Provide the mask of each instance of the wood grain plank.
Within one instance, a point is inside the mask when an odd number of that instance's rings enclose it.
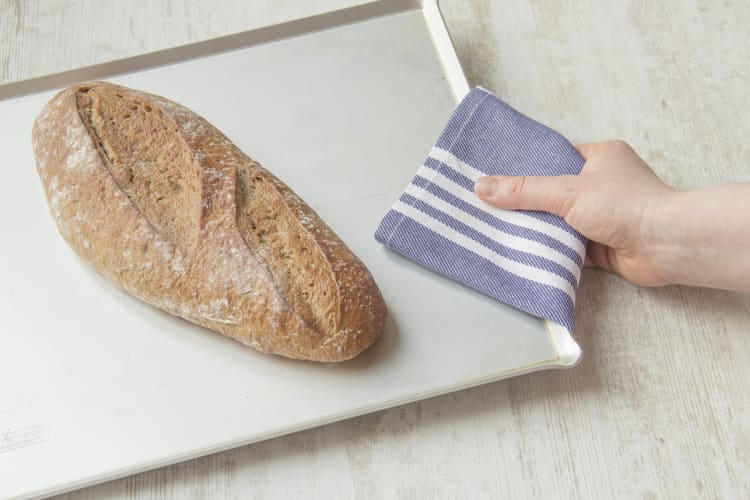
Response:
[[[64,498],[468,498],[475,497],[632,498],[750,498],[750,362],[750,297],[746,294],[681,287],[641,289],[598,271],[586,271],[579,297],[576,335],[585,350],[584,362],[575,369],[534,374],[392,409],[118,480],[71,493]],[[518,109],[554,127],[576,142],[623,137],[637,149],[661,177],[681,189],[721,182],[750,181],[750,2],[695,0],[646,1],[442,0],[441,4],[460,57],[471,80],[494,91]],[[0,82],[15,80],[230,33],[358,2],[344,0],[197,2],[185,0],[86,3],[81,0],[0,1]]]

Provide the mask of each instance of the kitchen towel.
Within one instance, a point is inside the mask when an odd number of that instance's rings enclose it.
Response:
[[[484,89],[474,88],[458,105],[426,159],[403,193],[383,218],[375,234],[377,241],[427,268],[537,317],[553,321],[572,331],[574,323],[574,305],[585,254],[586,239],[559,217],[546,212],[502,210],[480,201],[473,192],[474,182],[483,175],[555,175],[578,174],[585,162],[570,143],[555,131],[521,114]]]

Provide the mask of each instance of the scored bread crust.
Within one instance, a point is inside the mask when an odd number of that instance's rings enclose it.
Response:
[[[34,123],[32,137],[38,172],[58,231],[79,256],[129,293],[158,308],[231,337],[258,350],[292,358],[331,362],[353,358],[374,343],[384,328],[387,311],[380,292],[366,267],[319,217],[293,191],[241,151],[208,122],[190,110],[164,98],[104,82],[80,84],[59,92],[46,104]]]

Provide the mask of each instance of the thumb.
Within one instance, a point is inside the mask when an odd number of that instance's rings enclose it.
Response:
[[[573,185],[578,177],[570,175],[563,176],[490,176],[480,177],[473,187],[478,197],[487,203],[499,208],[546,211],[562,217],[566,216],[574,201],[573,192]]]

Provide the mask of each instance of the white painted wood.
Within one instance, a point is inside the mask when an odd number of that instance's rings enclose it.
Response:
[[[582,364],[572,370],[534,374],[393,409],[88,488],[66,496],[70,498],[430,498],[527,497],[750,498],[750,295],[681,287],[642,290],[604,273],[585,271],[579,298],[576,336],[586,352]],[[719,182],[750,180],[750,4],[741,1],[719,2],[693,0],[649,1],[441,0],[442,7],[461,60],[472,82],[488,87],[523,112],[555,127],[576,142],[618,137],[628,140],[665,180],[684,188]],[[193,2],[186,0],[135,2],[64,0],[22,1],[0,0],[0,83],[20,79],[248,29],[359,2],[353,0]]]

